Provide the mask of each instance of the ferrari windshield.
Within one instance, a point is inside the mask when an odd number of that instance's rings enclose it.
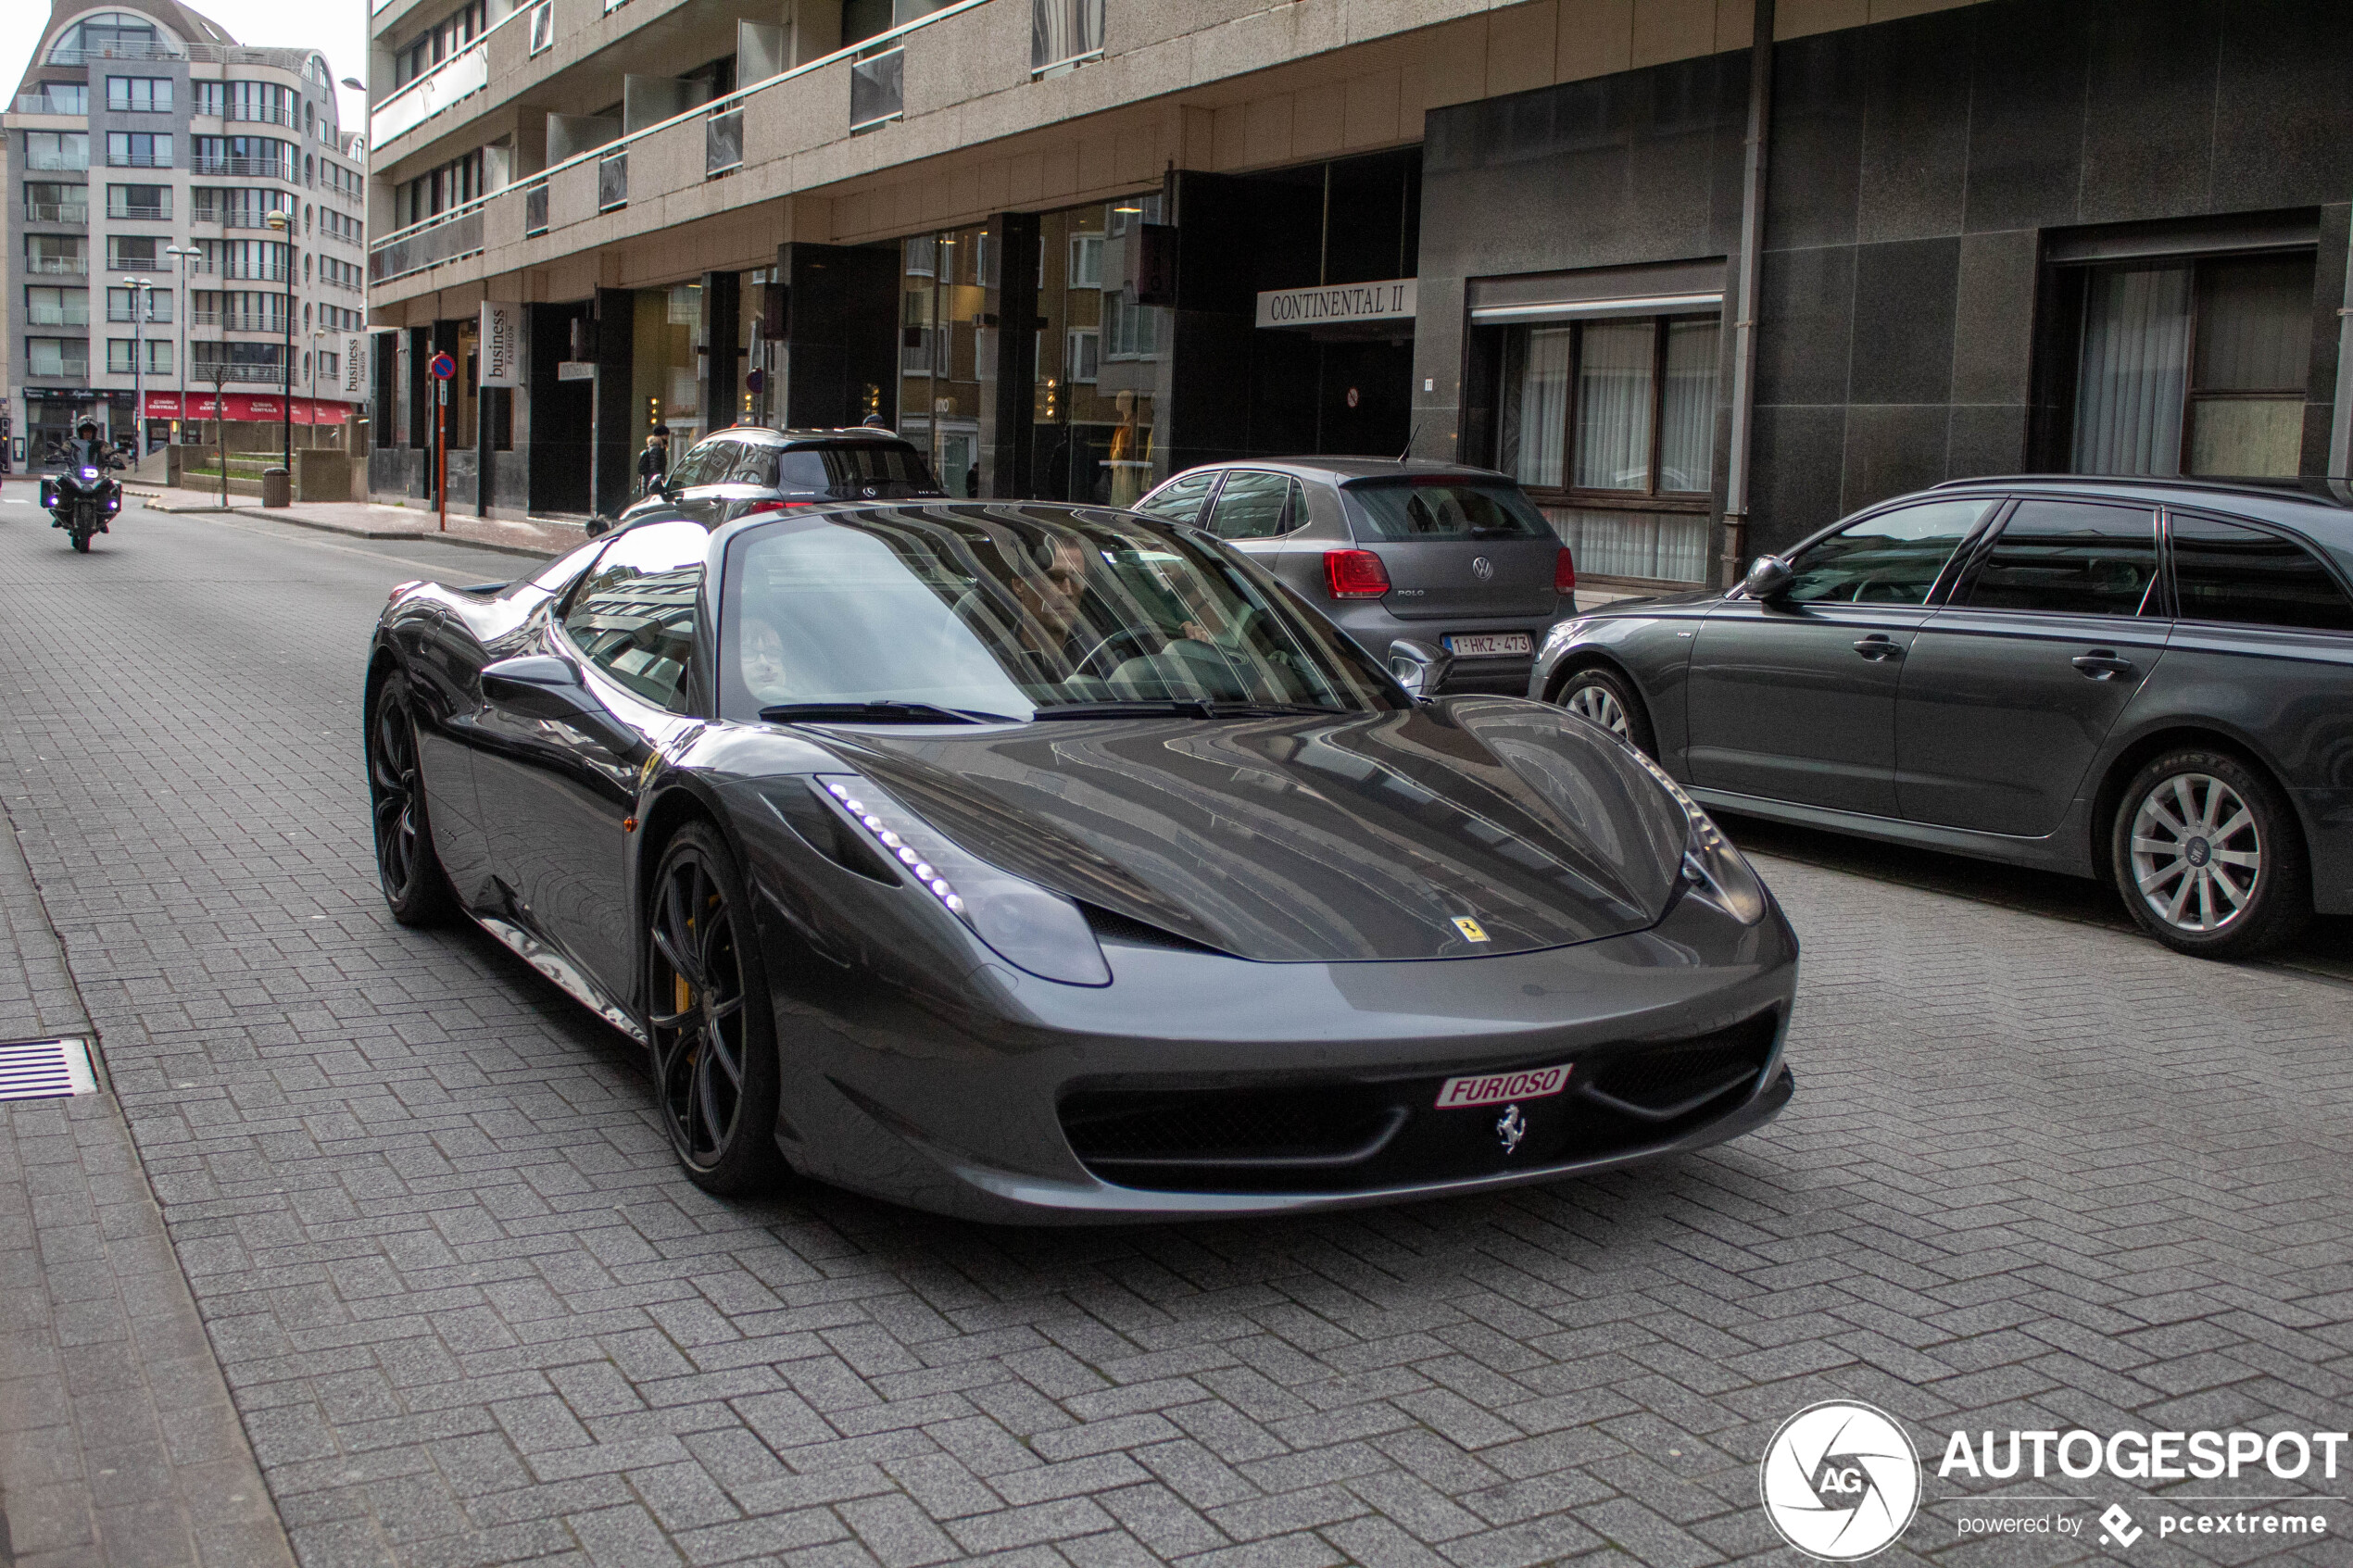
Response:
[[[1308,709],[1357,712],[1402,707],[1405,699],[1369,658],[1330,625],[1296,604],[1263,571],[1199,532],[1107,510],[975,503],[835,512],[783,519],[739,534],[728,547],[721,617],[721,705],[727,718],[954,721],[960,716],[1011,719],[1101,714]]]

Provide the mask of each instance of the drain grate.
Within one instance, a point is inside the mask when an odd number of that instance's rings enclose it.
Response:
[[[49,1040],[0,1044],[0,1101],[14,1101],[89,1095],[97,1090],[85,1042],[75,1037]]]

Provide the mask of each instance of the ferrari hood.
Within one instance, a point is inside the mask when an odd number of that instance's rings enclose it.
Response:
[[[1484,956],[1568,945],[1648,927],[1664,913],[1690,832],[1681,811],[1612,736],[1557,711],[1518,699],[1456,697],[1407,711],[1322,719],[1053,721],[966,734],[834,733],[831,748],[977,857],[1099,909],[1239,957],[1265,961],[1335,961]]]

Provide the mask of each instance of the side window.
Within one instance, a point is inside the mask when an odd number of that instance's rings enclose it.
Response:
[[[775,445],[747,440],[739,444],[738,456],[725,482],[774,489],[777,484],[782,449]]]
[[[1210,528],[1219,538],[1231,541],[1275,537],[1294,527],[1293,516],[1304,521],[1303,498],[1293,502],[1298,484],[1284,474],[1249,470],[1231,471],[1218,495],[1210,521]]]
[[[679,710],[693,643],[695,605],[711,536],[698,523],[670,521],[630,529],[617,536],[574,593],[563,619],[564,631],[593,666],[652,706]]]
[[[675,464],[670,475],[672,485],[682,488],[724,482],[736,454],[737,443],[730,440],[712,440],[698,445]]]
[[[2353,632],[2353,604],[2322,562],[2299,543],[2264,531],[2209,519],[2175,515],[2171,519],[2171,558],[2181,620]]]
[[[1197,521],[1202,506],[1222,470],[1204,470],[1182,475],[1171,482],[1141,505],[1140,511],[1173,521],[1189,523]]]
[[[1798,602],[1922,604],[1955,550],[1995,503],[1980,498],[1925,503],[1885,512],[1860,521],[1806,548],[1793,561],[1793,580],[1784,597]]]
[[[2081,615],[2137,616],[2149,596],[2158,571],[2153,512],[2115,505],[2032,499],[2020,502],[1976,569],[1964,596],[1969,607]]]

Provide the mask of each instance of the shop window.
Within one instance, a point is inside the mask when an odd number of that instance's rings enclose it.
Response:
[[[2193,258],[2158,264],[2089,268],[2082,282],[2082,327],[2073,408],[2071,470],[2088,473],[2277,477],[2298,472],[2313,311],[2315,258],[2307,254]]]

